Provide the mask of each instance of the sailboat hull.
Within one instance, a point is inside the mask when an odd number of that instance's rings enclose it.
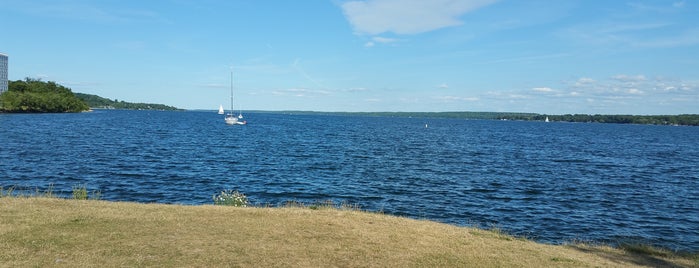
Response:
[[[225,118],[225,123],[229,125],[244,125],[248,122],[245,121],[242,121],[240,120],[236,117],[231,115],[227,115]]]

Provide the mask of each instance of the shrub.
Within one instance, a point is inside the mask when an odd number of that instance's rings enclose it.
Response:
[[[221,193],[213,196],[214,205],[232,206],[237,207],[247,207],[249,202],[247,197],[243,194],[237,191],[229,190],[221,191]]]
[[[87,189],[85,185],[77,185],[72,187],[72,195],[73,199],[78,200],[87,200],[88,198],[88,193]]]
[[[13,195],[14,190],[15,190],[14,186],[12,186],[5,190],[4,187],[0,186],[0,197],[12,197]]]

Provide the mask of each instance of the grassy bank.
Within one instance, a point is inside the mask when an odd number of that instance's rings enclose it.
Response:
[[[44,198],[4,197],[0,201],[0,266],[9,267],[51,266],[68,267],[120,266],[213,267],[447,267],[596,267],[670,266],[699,267],[697,260],[668,256],[655,256],[606,247],[595,247],[580,245],[558,246],[540,244],[495,232],[353,210],[325,208],[318,209],[300,208],[250,208],[223,206],[190,206]]]

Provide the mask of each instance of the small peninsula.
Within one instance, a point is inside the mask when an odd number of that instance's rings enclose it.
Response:
[[[76,112],[88,111],[89,107],[85,102],[78,98],[72,93],[71,89],[58,84],[52,81],[46,82],[36,79],[26,78],[25,80],[9,81],[8,90],[0,95],[0,112],[13,113],[53,113]]]
[[[113,100],[90,94],[78,93],[73,93],[71,89],[51,81],[45,82],[38,79],[27,78],[24,80],[10,81],[7,92],[0,94],[0,113],[71,113],[88,111],[92,108],[97,109],[122,109],[145,110],[182,110],[174,107],[161,104],[143,103],[132,103],[123,101]]]

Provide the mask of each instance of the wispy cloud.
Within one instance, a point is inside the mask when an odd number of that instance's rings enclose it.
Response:
[[[643,75],[629,75],[621,74],[619,75],[615,75],[611,77],[614,81],[615,80],[623,82],[640,82],[645,81],[648,79]]]
[[[429,1],[417,0],[367,0],[365,1],[349,1],[341,4],[345,16],[354,28],[355,32],[359,34],[376,35],[389,32],[396,34],[416,34],[463,24],[461,16],[476,9],[496,2],[496,0],[433,0]]]
[[[658,100],[658,102],[667,102],[674,98],[681,97],[695,99],[699,99],[699,83],[695,81],[685,81],[660,77],[650,78],[644,75],[631,75],[621,74],[597,81],[587,78],[582,78],[568,83],[569,87],[566,88],[566,93],[562,96],[599,99],[604,100],[635,99],[643,98],[647,100]],[[581,80],[587,82],[581,83]]]
[[[531,89],[534,91],[539,92],[554,92],[555,90],[549,87],[536,87]]]
[[[67,1],[39,3],[28,1],[14,7],[28,13],[37,16],[65,19],[87,21],[101,23],[127,23],[151,21],[164,22],[170,22],[158,13],[144,9],[110,8],[102,6],[96,2],[83,2]]]
[[[568,53],[555,53],[551,54],[531,55],[519,57],[503,58],[497,59],[490,61],[484,63],[490,64],[501,63],[524,62],[533,62],[547,60],[551,60],[560,58],[564,58],[570,56]]]
[[[634,41],[632,44],[639,47],[658,48],[670,48],[686,46],[690,46],[699,45],[699,28],[694,28],[673,35],[665,36],[660,36],[656,38],[650,39],[642,39]]]
[[[673,3],[664,3],[659,5],[640,2],[627,3],[626,8],[615,11],[612,16],[608,16],[598,20],[590,20],[574,25],[559,33],[562,37],[571,39],[586,45],[615,46],[622,49],[635,48],[670,48],[699,45],[699,27],[692,23],[687,23],[687,18],[693,16],[692,11],[685,8],[685,1],[677,1]]]
[[[375,46],[376,43],[387,44],[397,42],[400,40],[398,39],[392,38],[388,38],[376,36],[371,38],[371,41],[367,41],[369,42],[365,43],[365,47],[371,47]]]
[[[213,89],[218,89],[227,88],[231,85],[222,84],[218,83],[207,83],[203,84],[199,84],[198,87],[208,88]]]
[[[574,113],[578,112],[595,113],[620,113],[651,114],[658,110],[673,110],[673,106],[678,108],[679,113],[687,113],[686,103],[699,102],[699,81],[692,81],[662,77],[651,77],[640,74],[620,74],[601,78],[582,77],[548,86],[543,86],[526,89],[502,90],[494,90],[472,97],[483,102],[489,103],[494,107],[506,107],[502,110],[511,111],[515,110],[520,111],[544,112],[541,107],[547,107],[558,113]],[[454,101],[461,100],[457,97],[448,96],[440,98],[445,102],[449,100]]]
[[[373,37],[372,40],[379,43],[391,43],[396,42],[399,40],[394,38],[377,37]]]
[[[329,91],[323,90],[317,90],[305,88],[290,88],[286,89],[282,89],[274,90],[271,94],[283,96],[305,97],[309,97],[323,95],[329,95],[330,93]]]
[[[639,11],[646,12],[664,13],[671,12],[675,10],[685,8],[685,1],[676,1],[671,3],[663,2],[665,1],[660,1],[661,4],[651,4],[639,2],[630,2],[626,5],[632,8],[631,9]]]
[[[311,82],[317,86],[321,88],[325,88],[320,82],[312,77],[301,67],[300,62],[301,60],[297,58],[293,63],[292,66],[297,72],[307,80]]]
[[[481,99],[477,97],[472,97],[454,96],[438,96],[432,98],[434,99],[445,102],[473,102],[478,101]]]
[[[368,90],[367,88],[361,87],[353,87],[355,88],[350,88],[343,90],[340,91],[347,92],[364,92]]]

